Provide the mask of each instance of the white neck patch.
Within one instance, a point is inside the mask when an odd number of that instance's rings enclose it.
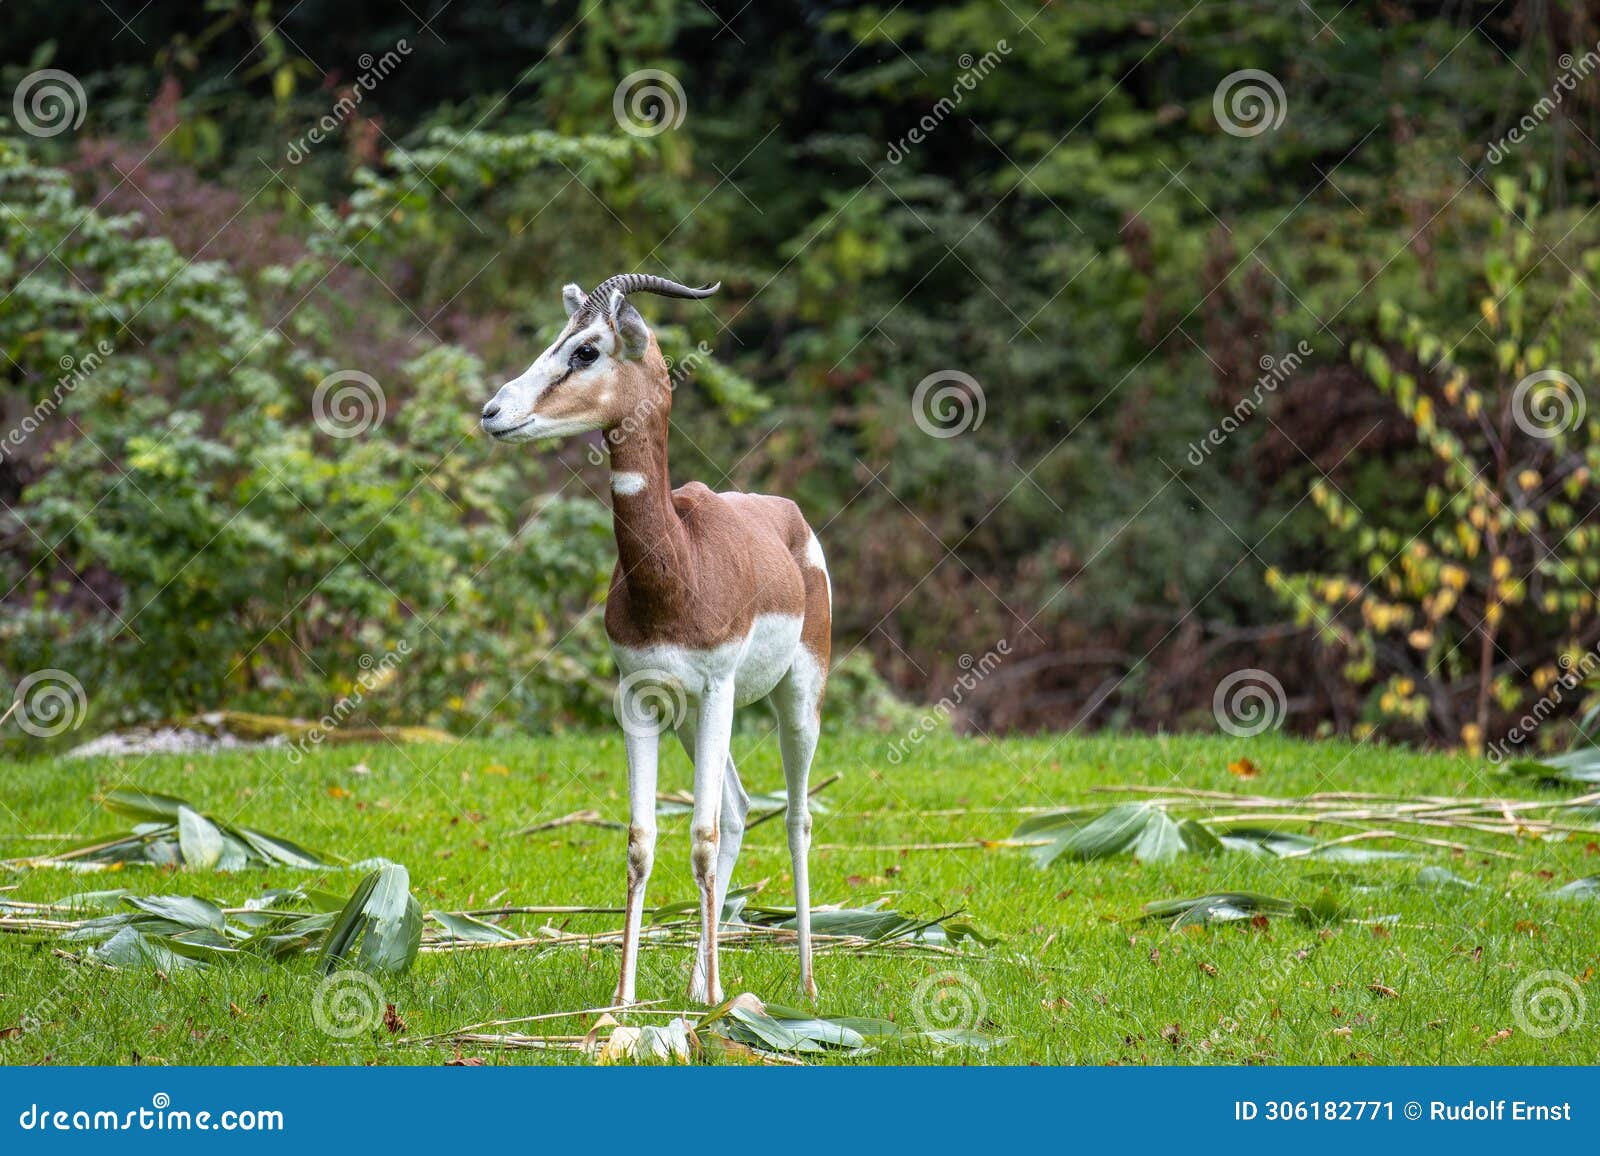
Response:
[[[647,479],[643,473],[628,471],[613,471],[611,475],[611,488],[614,494],[621,496],[632,496],[640,493],[647,488]]]

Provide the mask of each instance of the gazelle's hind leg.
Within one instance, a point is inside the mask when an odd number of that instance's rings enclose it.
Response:
[[[800,961],[800,985],[804,994],[813,1001],[817,994],[812,968],[808,858],[812,826],[808,796],[809,773],[820,731],[820,707],[825,674],[808,650],[801,646],[792,667],[770,697],[776,713],[788,804],[786,822],[794,882],[797,936]]]
[[[750,803],[750,799],[743,787],[730,752],[724,769],[715,898],[720,922],[731,878],[739,856]],[[693,712],[689,710],[677,730],[679,740],[692,764],[695,757],[696,736]]]

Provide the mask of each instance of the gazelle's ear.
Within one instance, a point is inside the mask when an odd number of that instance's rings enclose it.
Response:
[[[649,345],[650,332],[640,312],[620,294],[615,294],[612,304],[612,317],[622,341],[624,356],[629,359],[636,359],[643,356]]]
[[[575,315],[585,300],[585,293],[577,283],[570,283],[563,286],[562,293],[563,301],[566,312],[569,317]]]

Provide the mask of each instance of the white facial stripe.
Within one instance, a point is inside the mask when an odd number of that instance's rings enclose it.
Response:
[[[603,364],[599,359],[588,366],[573,366],[570,352],[586,342],[609,354],[615,343],[610,331],[603,323],[595,322],[571,333],[565,332],[519,376],[503,385],[493,399],[498,411],[492,419],[485,418],[484,428],[502,441],[522,441],[561,436],[598,429],[601,423],[597,418],[571,417],[562,419],[536,418],[534,413],[552,389],[565,380]],[[609,372],[582,382],[579,387],[588,390],[589,409],[608,404]],[[594,396],[597,384],[600,395]]]
[[[575,348],[586,341],[604,349],[605,330],[597,328],[589,328],[559,339],[517,378],[502,388],[512,390],[512,397],[525,390],[529,392],[519,399],[522,408],[530,414],[549,390],[568,373],[570,354],[566,347]]]
[[[644,474],[631,471],[614,471],[611,475],[611,486],[613,493],[622,496],[632,496],[641,493],[647,486],[647,480]]]

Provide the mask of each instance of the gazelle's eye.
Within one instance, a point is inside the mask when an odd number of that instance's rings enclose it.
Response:
[[[587,366],[593,364],[599,356],[598,351],[592,344],[585,343],[579,346],[572,354],[572,362],[581,366]]]

